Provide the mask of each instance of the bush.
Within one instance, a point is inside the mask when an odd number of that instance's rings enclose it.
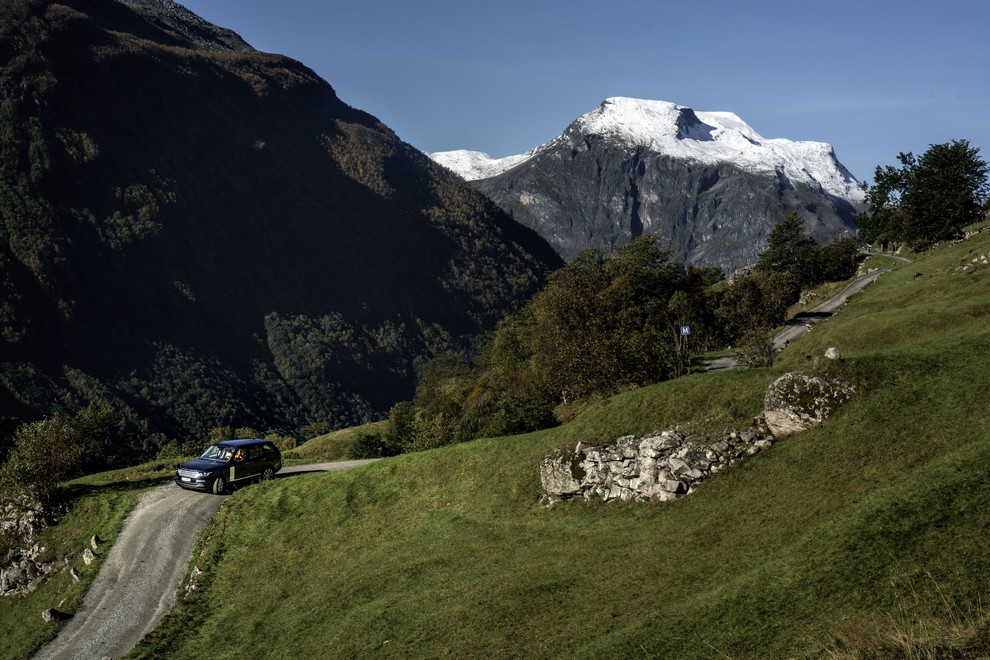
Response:
[[[290,436],[275,434],[270,434],[265,436],[266,439],[274,443],[275,445],[283,454],[292,450],[298,445],[297,439]]]
[[[173,439],[162,446],[156,456],[156,460],[169,461],[184,458],[190,456],[195,456],[200,454],[204,447],[202,441],[193,440],[189,440],[182,442]]]
[[[772,337],[766,332],[759,330],[754,330],[745,336],[742,343],[735,352],[735,356],[738,363],[748,368],[768,367],[772,366],[775,360],[776,352],[774,348]]]
[[[355,437],[350,454],[352,458],[357,459],[379,458],[385,455],[385,443],[381,435],[373,433],[360,433]]]
[[[330,433],[333,429],[332,425],[327,421],[321,421],[317,422],[312,422],[308,424],[301,429],[304,440],[309,440]]]

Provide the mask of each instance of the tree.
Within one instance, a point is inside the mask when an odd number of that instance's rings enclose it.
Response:
[[[20,426],[14,437],[14,448],[0,470],[0,491],[6,499],[22,495],[36,498],[46,506],[54,500],[60,482],[76,474],[83,459],[84,448],[79,441],[79,435],[70,420],[60,415],[56,415],[52,418]]]
[[[675,291],[687,286],[688,278],[682,266],[669,263],[669,251],[662,249],[655,236],[643,236],[618,249],[613,257],[606,260],[599,251],[589,250],[551,276],[550,283],[531,303],[534,321],[532,358],[536,373],[548,390],[557,393],[562,401],[598,394],[612,394],[624,385],[641,385],[667,379],[677,371],[678,357],[674,341],[668,334],[669,300]]]
[[[94,472],[122,466],[137,458],[133,448],[135,432],[124,411],[117,409],[105,402],[91,402],[71,419],[71,424],[76,433],[83,453],[79,467],[80,472]]]
[[[979,219],[983,204],[987,197],[987,163],[979,158],[979,150],[970,146],[965,140],[931,146],[912,169],[902,200],[907,220],[907,242],[922,246],[928,246],[937,241],[955,238],[961,235],[963,227]]]
[[[876,168],[873,186],[867,189],[868,214],[860,220],[863,239],[869,242],[903,242],[917,249],[924,249],[940,241],[958,237],[963,227],[979,219],[988,196],[988,165],[979,155],[979,149],[970,146],[967,140],[955,140],[948,143],[933,145],[918,159],[911,152],[898,154],[901,168],[889,166]]]
[[[796,212],[791,212],[771,230],[766,249],[761,253],[756,269],[768,273],[788,273],[800,287],[813,287],[827,281],[837,281],[847,279],[855,273],[859,258],[859,240],[852,237],[839,238],[824,247],[805,233],[803,218]]]
[[[756,266],[758,270],[769,272],[783,272],[791,274],[801,286],[813,286],[824,281],[821,270],[819,243],[805,233],[804,219],[796,212],[791,212],[770,231],[766,248],[761,254]]]
[[[766,249],[761,253],[757,266],[761,270],[782,272],[780,271],[792,272],[800,266],[802,259],[802,252],[816,245],[814,240],[805,234],[804,220],[799,213],[792,211],[785,216],[783,220],[773,227],[768,237]]]
[[[734,343],[742,341],[752,343],[757,335],[765,334],[785,320],[787,308],[800,298],[800,286],[789,272],[772,272],[758,271],[746,277],[739,278],[719,292],[716,313],[728,341]]]

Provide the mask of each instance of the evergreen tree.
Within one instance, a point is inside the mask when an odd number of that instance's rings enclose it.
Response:
[[[801,286],[812,286],[823,281],[821,269],[819,244],[805,233],[804,219],[796,212],[790,212],[770,232],[766,249],[762,252],[756,267],[760,271],[789,273]]]

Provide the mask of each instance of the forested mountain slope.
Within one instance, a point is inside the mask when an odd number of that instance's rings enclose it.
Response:
[[[75,408],[97,398],[128,408],[152,438],[195,435],[222,424],[291,430],[315,420],[347,425],[379,414],[412,391],[414,364],[440,350],[467,342],[537,290],[559,260],[542,240],[399,138],[377,119],[340,101],[329,84],[295,60],[254,51],[236,35],[199,19],[169,0],[134,0],[127,5],[109,0],[8,0],[0,8],[0,413],[29,418]]]

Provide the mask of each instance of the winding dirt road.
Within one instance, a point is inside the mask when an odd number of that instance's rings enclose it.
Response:
[[[226,498],[182,489],[171,483],[153,489],[145,494],[125,522],[123,529],[90,587],[79,610],[57,636],[34,657],[46,659],[90,659],[121,656],[130,651],[174,606],[176,593],[190,560],[200,531]],[[303,465],[283,468],[277,478],[308,472],[344,470],[371,463],[367,460]]]
[[[837,294],[815,307],[796,315],[786,322],[786,326],[775,334],[773,338],[774,349],[780,351],[792,341],[804,335],[810,328],[814,324],[829,317],[845,304],[850,296],[861,291],[874,282],[882,275],[895,269],[898,265],[893,265],[861,276],[852,281]],[[734,368],[738,365],[734,357],[726,356],[710,361],[706,367],[705,371],[717,371]],[[911,263],[911,259],[887,254],[880,254],[874,256],[883,256],[902,263]]]

